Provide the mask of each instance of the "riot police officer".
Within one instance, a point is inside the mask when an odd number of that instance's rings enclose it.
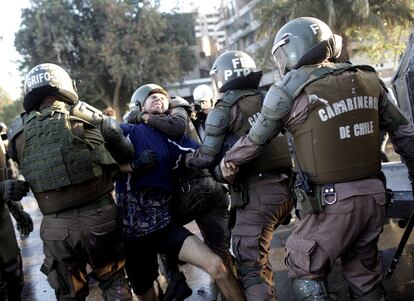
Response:
[[[269,261],[269,255],[270,243],[275,229],[289,214],[293,205],[290,191],[288,187],[291,162],[285,137],[281,137],[266,147],[263,155],[241,171],[237,181],[230,185],[232,211],[237,213],[234,228],[232,232],[233,251],[236,258],[236,265],[239,278],[248,300],[275,300],[273,274]],[[228,51],[219,56],[214,63],[211,70],[213,89],[219,94],[215,106],[208,115],[205,126],[205,135],[202,145],[197,151],[186,156],[186,166],[193,169],[213,167],[217,164],[228,147],[248,131],[257,118],[262,102],[262,93],[258,88],[262,73],[257,69],[254,60],[247,54],[240,51]]]
[[[352,298],[358,300],[384,300],[381,284],[381,263],[378,253],[377,243],[383,228],[386,200],[385,189],[379,175],[381,170],[380,149],[380,128],[387,131],[397,151],[403,158],[411,174],[414,170],[414,128],[398,110],[388,96],[387,90],[372,67],[347,63],[333,63],[342,50],[341,38],[333,33],[325,23],[315,18],[303,17],[290,21],[280,29],[275,38],[272,50],[278,68],[284,77],[281,83],[273,85],[265,97],[260,117],[246,136],[239,140],[228,153],[221,164],[222,171],[229,180],[234,174],[237,166],[241,166],[259,154],[261,148],[279,131],[284,127],[291,133],[298,178],[295,190],[298,201],[299,218],[291,235],[286,242],[286,262],[298,300],[330,300],[326,285],[326,279],[337,258],[341,258],[345,278],[349,285]]]
[[[38,65],[29,71],[25,80],[23,106],[25,110],[14,122],[8,132],[11,157],[18,162],[22,173],[33,192],[43,216],[40,233],[44,248],[45,258],[41,270],[48,278],[49,283],[55,291],[58,300],[84,300],[88,292],[88,275],[96,278],[100,284],[105,300],[131,300],[131,296],[124,272],[124,252],[118,229],[117,213],[111,194],[113,187],[113,177],[117,170],[117,163],[130,163],[134,157],[134,147],[124,136],[116,121],[103,115],[100,111],[79,100],[74,82],[63,68],[54,64],[45,63]],[[92,270],[89,274],[86,267],[88,263]]]
[[[2,140],[0,138],[0,229],[0,301],[14,300],[18,301],[21,300],[21,294],[24,279],[23,275],[21,254],[18,246],[9,210],[9,206],[12,208],[16,207],[21,208],[21,204],[16,202],[28,193],[29,189],[27,182],[16,180],[7,180],[5,148]],[[27,235],[33,230],[33,224],[29,215],[21,209],[13,213],[17,217],[18,225],[20,231]],[[27,223],[21,222],[22,220],[27,221]]]
[[[192,116],[195,127],[202,141],[205,135],[205,123],[208,113],[214,108],[215,102],[213,91],[211,87],[207,85],[203,84],[196,87],[193,92],[193,101],[194,99],[193,106],[194,116]]]

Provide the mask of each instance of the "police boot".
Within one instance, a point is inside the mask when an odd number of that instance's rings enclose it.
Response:
[[[7,283],[3,282],[0,282],[0,301],[8,301],[7,290]]]
[[[164,301],[181,301],[187,298],[187,297],[191,296],[192,292],[192,290],[188,285],[186,281],[186,279],[183,273],[181,272],[174,272],[168,280],[168,285],[166,291],[164,295]]]
[[[382,286],[378,286],[376,287],[367,293],[361,296],[355,296],[355,294],[351,292],[351,298],[352,300],[363,301],[377,301],[381,299],[381,297],[384,297]]]
[[[311,279],[295,278],[293,282],[293,288],[298,301],[308,301],[312,300],[323,301],[330,301],[329,294],[326,287],[324,280],[320,279]]]
[[[103,280],[101,279],[99,285],[102,291],[102,295],[104,300],[132,300],[132,295],[128,280],[125,276],[124,270],[122,269],[113,274],[107,279]]]

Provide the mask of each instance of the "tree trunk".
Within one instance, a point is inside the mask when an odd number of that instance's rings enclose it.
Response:
[[[337,62],[341,62],[342,63],[350,60],[350,54],[348,48],[349,41],[348,38],[345,33],[342,33],[342,51],[340,56],[337,60]]]
[[[122,121],[122,114],[120,104],[120,94],[122,83],[122,78],[121,78],[116,81],[114,92],[112,104],[112,108],[115,110],[116,114],[116,118],[118,121]]]

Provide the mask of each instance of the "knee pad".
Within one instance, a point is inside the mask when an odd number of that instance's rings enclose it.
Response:
[[[321,279],[311,279],[295,278],[293,282],[293,286],[294,290],[297,300],[302,301],[314,300],[323,301],[329,301],[329,295],[326,287],[325,280]]]
[[[128,280],[123,272],[121,273],[117,272],[115,277],[111,277],[110,279],[100,282],[100,287],[105,300],[132,300],[132,295]]]

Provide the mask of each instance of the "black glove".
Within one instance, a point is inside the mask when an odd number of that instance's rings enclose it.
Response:
[[[156,154],[154,150],[149,149],[145,149],[140,155],[138,161],[134,161],[131,165],[134,172],[147,171],[151,169],[158,163],[158,159]]]
[[[211,170],[211,173],[214,179],[218,182],[222,183],[226,183],[228,182],[224,179],[220,166],[220,164],[219,164],[215,166],[214,169]]]
[[[26,196],[29,191],[29,186],[27,182],[19,180],[7,180],[0,182],[0,198],[5,201],[17,201],[21,200],[24,196]]]
[[[145,112],[139,111],[131,111],[127,119],[127,123],[134,124],[144,123],[143,122],[142,117]]]
[[[33,221],[29,214],[25,212],[21,204],[17,202],[10,201],[7,203],[10,211],[16,221],[18,230],[21,234],[22,235],[26,236],[30,234],[33,230],[34,224],[33,226]]]

